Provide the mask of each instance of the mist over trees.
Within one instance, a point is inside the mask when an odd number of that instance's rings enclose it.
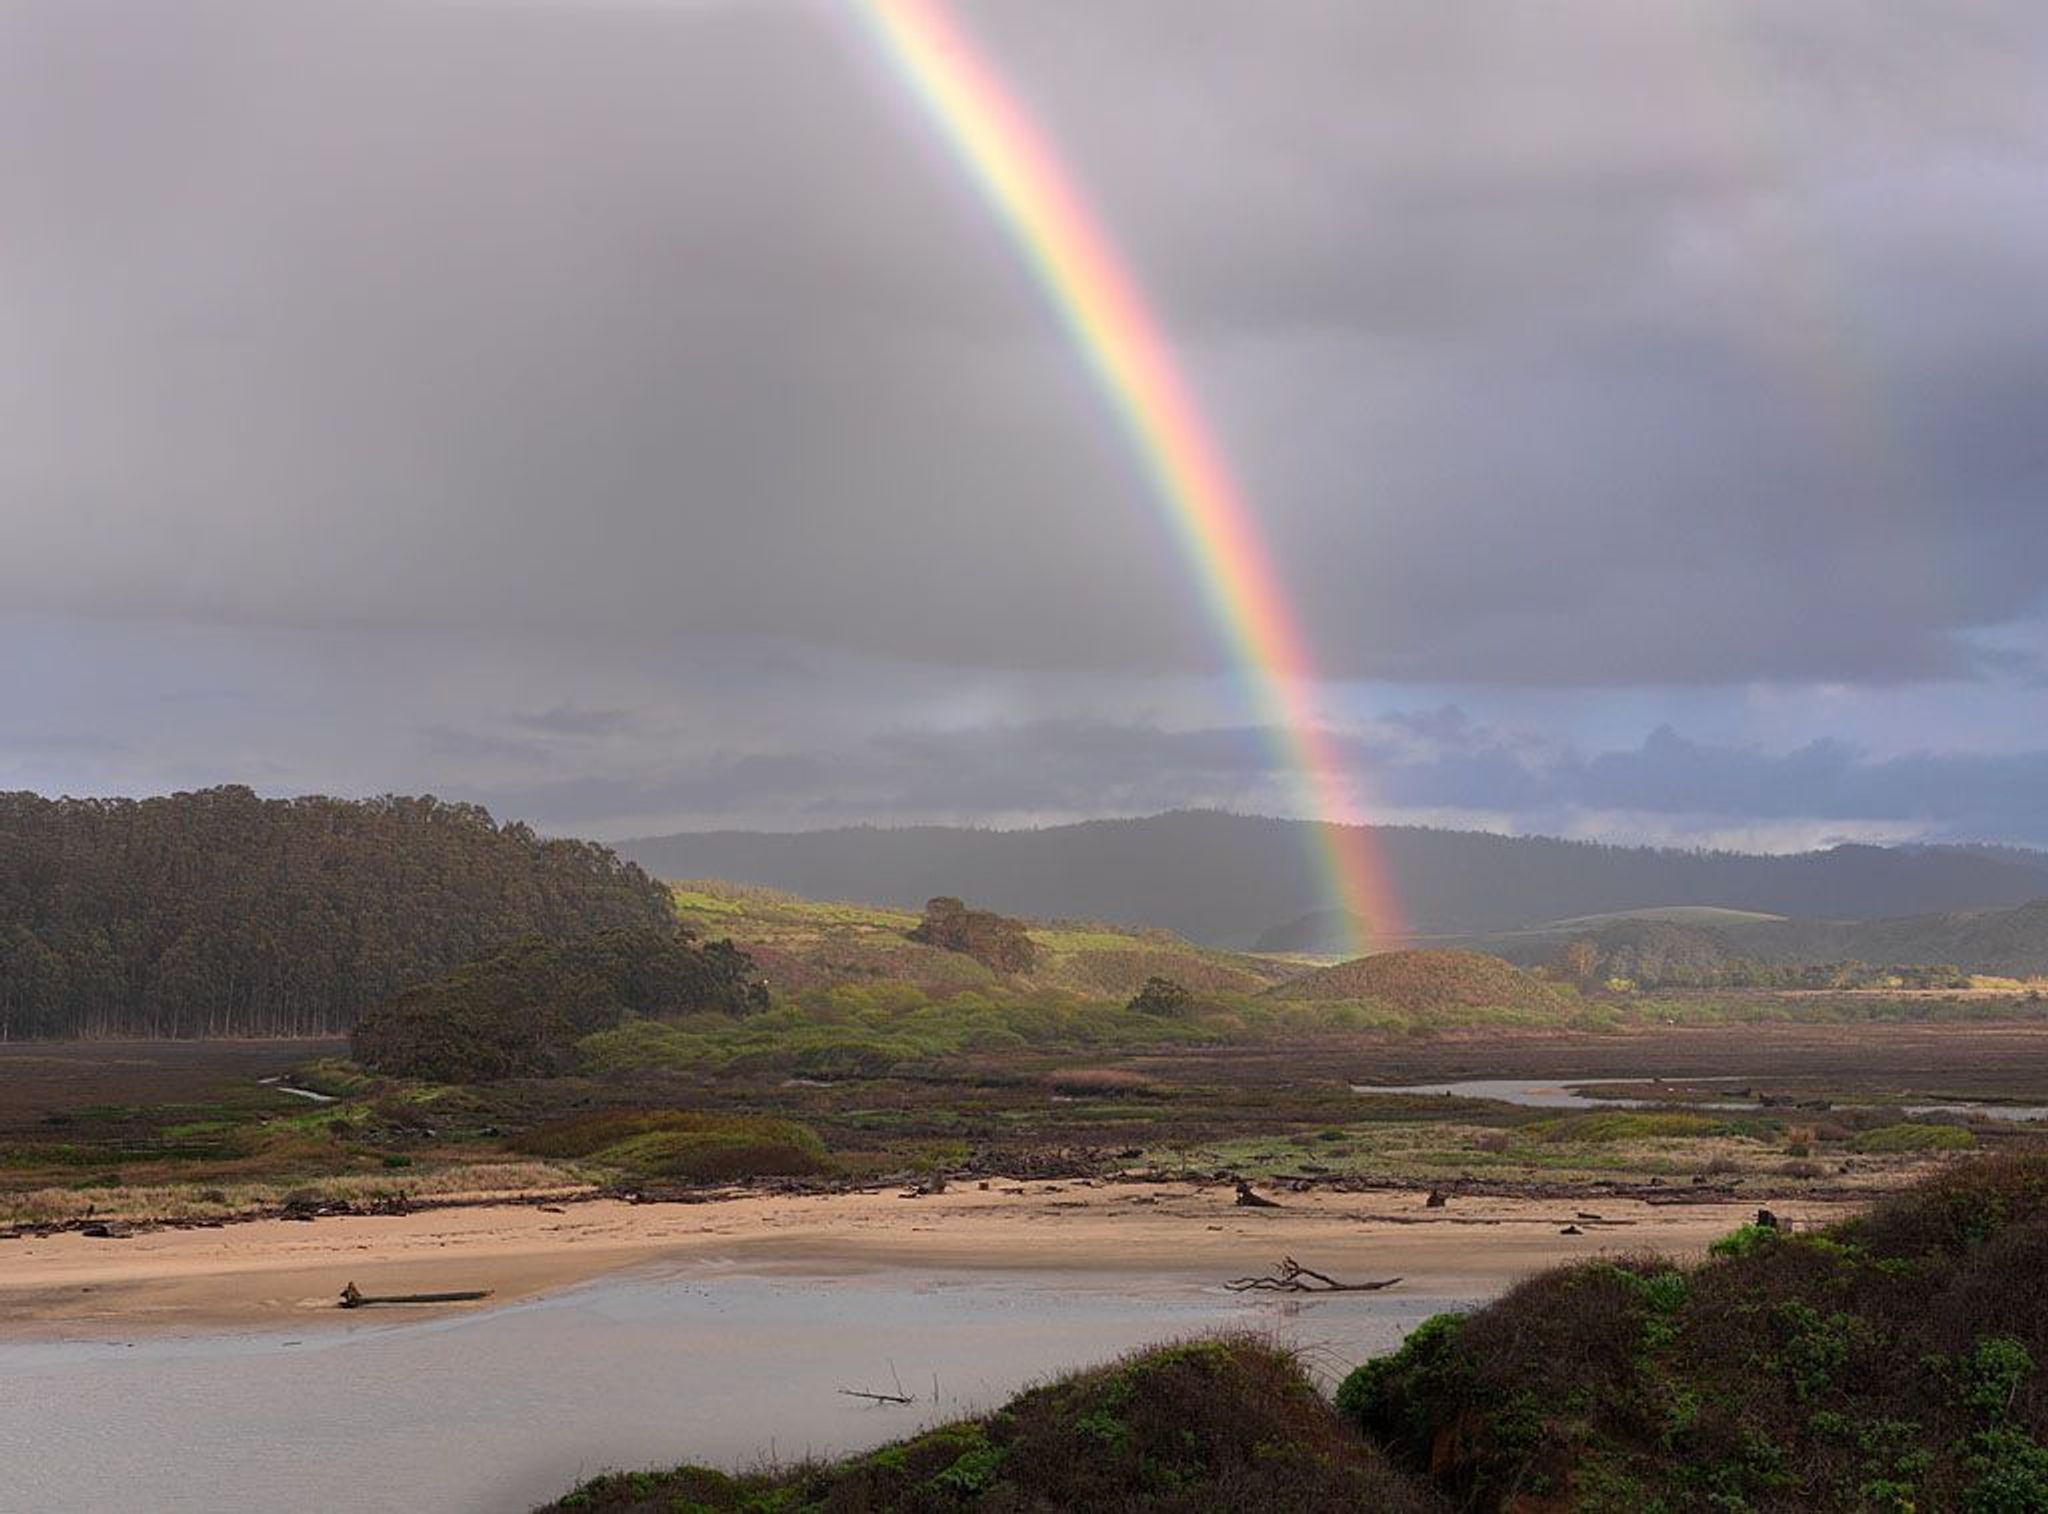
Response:
[[[628,926],[667,928],[673,918],[666,892],[638,868],[591,842],[543,839],[522,824],[497,825],[482,808],[424,797],[347,801],[321,797],[267,800],[240,786],[148,799],[47,799],[28,793],[0,794],[0,1040],[81,1036],[267,1036],[347,1031],[364,1007],[529,936],[559,938]]]

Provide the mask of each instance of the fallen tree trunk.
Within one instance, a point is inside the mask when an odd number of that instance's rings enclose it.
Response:
[[[1361,1292],[1382,1290],[1401,1281],[1399,1277],[1353,1283],[1340,1282],[1327,1275],[1303,1266],[1290,1257],[1285,1257],[1271,1275],[1233,1280],[1224,1285],[1230,1292],[1265,1291],[1299,1293]]]
[[[490,1296],[491,1290],[463,1290],[415,1294],[378,1296],[363,1294],[352,1281],[341,1291],[339,1307],[350,1309],[379,1305],[431,1304],[476,1301]]]

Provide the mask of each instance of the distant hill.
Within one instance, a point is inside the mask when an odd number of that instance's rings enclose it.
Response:
[[[1558,922],[1522,931],[1462,938],[1458,944],[1527,965],[1551,961],[1567,940],[1591,940],[1621,975],[1656,980],[1674,969],[1703,972],[1739,959],[1778,964],[1851,961],[1880,965],[1953,965],[1968,973],[2020,977],[2048,975],[2048,897],[2013,908],[1941,912],[1869,921],[1807,920],[1751,915],[1652,910]]]
[[[915,912],[860,904],[818,902],[777,890],[700,880],[676,884],[673,897],[679,919],[708,939],[730,938],[750,956],[770,985],[785,992],[841,984],[904,983],[938,996],[993,985],[1063,990],[1094,997],[1129,997],[1154,975],[1169,978],[1197,994],[1256,994],[1300,971],[1295,965],[1198,946],[1168,931],[1069,921],[1023,921],[1029,966],[1006,973],[972,953],[919,939],[926,918]]]
[[[1566,998],[1546,983],[1494,956],[1460,950],[1414,949],[1375,954],[1304,974],[1269,990],[1272,997],[1305,1000],[1372,1000],[1412,1014],[1432,1014],[1455,1009],[1496,1009],[1543,1013],[1566,1009]]]
[[[859,827],[796,833],[694,832],[619,843],[621,853],[664,878],[716,877],[780,888],[812,898],[858,898],[912,910],[934,895],[956,895],[1004,913],[1041,918],[1075,916],[1167,927],[1195,941],[1275,952],[1329,953],[1347,947],[1342,921],[1322,911],[1327,898],[1316,860],[1322,847],[1311,822],[1181,810],[1151,817],[1018,830]],[[1658,906],[1691,905],[1816,919],[1861,920],[2018,905],[2048,893],[2048,853],[1991,848],[1843,846],[1789,857],[1618,847],[1583,842],[1406,827],[1373,827],[1370,838],[1397,888],[1411,931],[1431,937],[1514,930],[1565,918]]]

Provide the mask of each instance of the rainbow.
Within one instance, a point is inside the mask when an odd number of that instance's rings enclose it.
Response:
[[[1355,951],[1403,934],[1396,898],[1353,798],[1353,776],[1312,702],[1317,681],[1303,638],[1250,512],[1171,359],[1167,346],[1108,237],[1049,146],[998,76],[937,0],[855,0],[881,50],[908,85],[1011,237],[1128,436],[1159,507],[1193,571],[1259,724],[1275,734],[1278,759],[1297,787],[1296,803],[1319,824],[1311,828],[1334,909],[1353,925]]]

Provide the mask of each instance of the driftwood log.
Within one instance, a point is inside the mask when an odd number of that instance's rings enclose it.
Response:
[[[491,1290],[465,1290],[399,1295],[378,1296],[363,1294],[351,1280],[340,1293],[339,1308],[350,1309],[379,1305],[431,1304],[476,1301],[490,1296]]]
[[[1271,1208],[1284,1207],[1275,1201],[1257,1194],[1247,1180],[1239,1179],[1236,1184],[1236,1205],[1240,1207]]]
[[[1271,1275],[1232,1280],[1224,1285],[1231,1292],[1262,1291],[1298,1293],[1363,1292],[1385,1289],[1401,1281],[1400,1277],[1353,1283],[1341,1282],[1325,1274],[1305,1267],[1290,1257],[1284,1257]]]

